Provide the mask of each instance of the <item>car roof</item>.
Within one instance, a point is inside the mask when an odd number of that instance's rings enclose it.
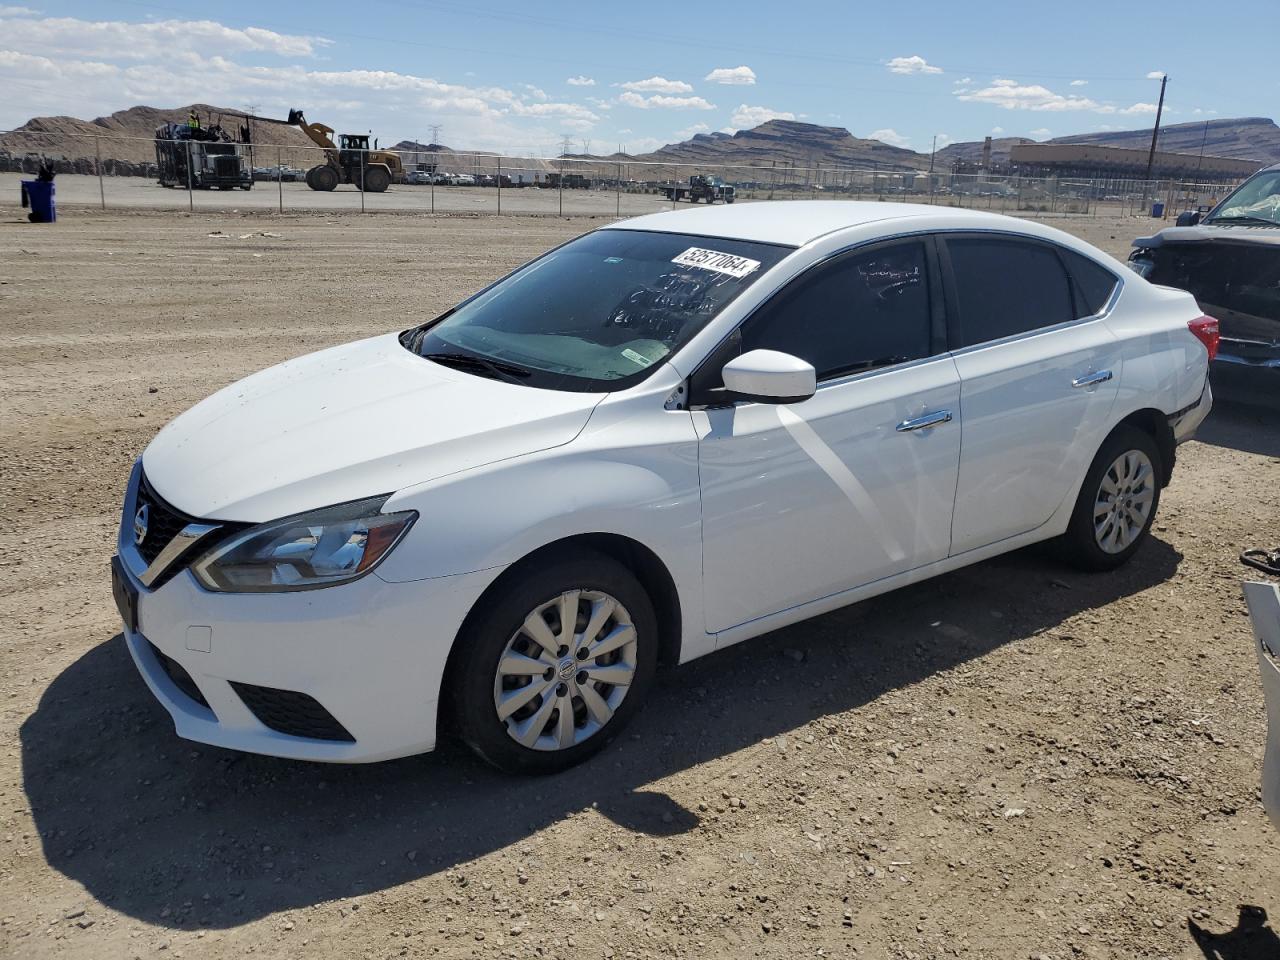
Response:
[[[800,247],[829,233],[873,223],[885,223],[922,218],[944,219],[953,229],[958,219],[977,228],[1001,229],[1033,234],[1039,231],[1028,229],[1027,221],[1002,215],[947,206],[869,201],[766,201],[701,206],[640,216],[613,224],[606,228],[689,234]],[[931,223],[912,223],[912,228],[929,229]]]

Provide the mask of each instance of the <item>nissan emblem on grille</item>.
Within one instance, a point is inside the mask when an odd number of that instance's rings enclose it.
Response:
[[[149,517],[149,505],[143,504],[136,512],[133,523],[133,532],[135,544],[138,545],[142,544],[146,537],[148,529]]]

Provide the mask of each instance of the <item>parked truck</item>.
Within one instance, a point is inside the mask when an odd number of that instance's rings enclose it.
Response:
[[[251,189],[253,181],[249,144],[232,138],[220,125],[200,127],[194,121],[186,124],[166,123],[155,131],[155,147],[159,182],[163,187],[201,189]]]
[[[692,203],[704,201],[710,204],[720,200],[730,205],[735,199],[735,186],[726,183],[717,176],[692,175],[687,185],[679,183],[663,185],[660,189],[668,199],[676,201],[686,200]]]

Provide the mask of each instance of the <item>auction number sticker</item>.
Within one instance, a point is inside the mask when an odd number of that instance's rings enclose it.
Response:
[[[680,265],[709,270],[736,278],[745,277],[760,267],[760,261],[713,250],[695,247],[691,247],[674,257],[672,262]]]

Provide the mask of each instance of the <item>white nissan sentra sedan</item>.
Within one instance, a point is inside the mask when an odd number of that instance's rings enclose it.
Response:
[[[227,387],[167,424],[137,461],[127,488],[113,581],[129,648],[145,680],[185,738],[241,750],[321,761],[371,761],[430,751],[446,718],[484,758],[509,771],[547,772],[579,762],[612,738],[640,706],[660,661],[681,662],[885,591],[1053,537],[1084,568],[1107,571],[1130,558],[1145,539],[1176,454],[1211,408],[1206,373],[1218,330],[1187,293],[1154,286],[1091,246],[1048,226],[977,212],[885,203],[813,202],[744,204],[651,215],[611,225],[558,247],[424,325],[299,357]]]

